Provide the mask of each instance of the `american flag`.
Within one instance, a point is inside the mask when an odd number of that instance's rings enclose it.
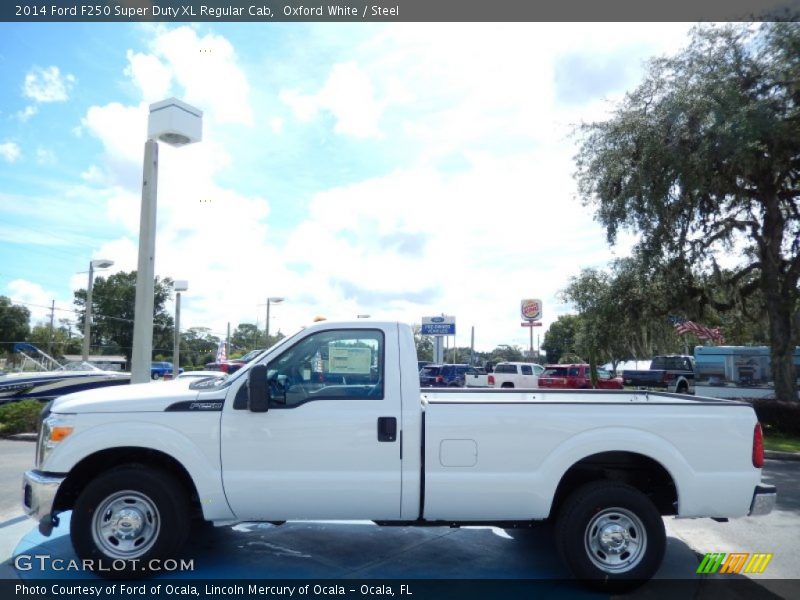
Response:
[[[227,360],[226,345],[225,341],[220,341],[218,347],[216,357],[216,362],[221,362]]]
[[[670,320],[678,333],[683,334],[691,333],[695,335],[700,339],[707,339],[721,345],[725,343],[724,338],[719,328],[710,328],[701,324],[686,320],[679,317],[671,317]]]

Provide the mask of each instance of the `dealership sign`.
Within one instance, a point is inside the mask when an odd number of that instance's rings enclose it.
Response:
[[[542,317],[542,301],[539,299],[523,299],[521,302],[521,314],[522,318],[528,321],[539,321]]]
[[[431,317],[422,317],[421,334],[424,335],[455,335],[456,331],[455,318],[454,316],[435,316]]]

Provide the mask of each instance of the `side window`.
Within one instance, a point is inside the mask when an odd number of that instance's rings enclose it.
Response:
[[[522,375],[533,375],[533,371],[531,366],[529,365],[522,365],[521,367],[521,371]]]
[[[570,367],[568,371],[568,375],[571,376],[580,376],[580,367]]]
[[[310,401],[338,399],[382,399],[384,395],[384,341],[382,332],[375,330],[338,330],[318,332],[298,342],[269,363],[267,374],[271,408],[290,408]]]

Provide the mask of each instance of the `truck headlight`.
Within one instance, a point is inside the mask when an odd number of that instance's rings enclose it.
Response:
[[[75,414],[51,414],[42,421],[37,444],[37,458],[36,463],[37,467],[41,467],[46,460],[49,454],[56,446],[73,432]]]

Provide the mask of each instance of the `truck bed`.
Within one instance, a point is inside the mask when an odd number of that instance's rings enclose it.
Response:
[[[423,390],[421,395],[424,412],[424,519],[471,521],[487,517],[486,507],[491,507],[493,520],[545,519],[549,514],[554,492],[566,470],[580,461],[611,454],[647,457],[660,465],[681,486],[677,490],[677,515],[685,517],[705,516],[730,517],[746,515],[761,472],[751,464],[753,429],[756,423],[752,408],[745,403],[651,391],[561,390],[493,390]]]
[[[424,404],[453,403],[529,403],[550,404],[554,403],[565,404],[682,404],[704,404],[719,405],[719,403],[748,406],[746,403],[715,398],[645,390],[585,390],[531,389],[527,390],[515,389],[495,389],[491,390],[479,389],[449,389],[433,390],[426,389],[421,391],[421,398]]]

